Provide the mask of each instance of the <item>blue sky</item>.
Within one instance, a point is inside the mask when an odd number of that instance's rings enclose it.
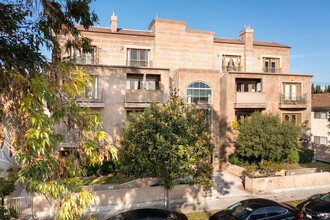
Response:
[[[157,0],[97,0],[92,3],[92,9],[98,14],[100,26],[104,26],[109,27],[112,10],[115,10],[118,17],[118,28],[129,29],[147,30],[149,25],[153,18],[158,14],[159,18],[187,21],[187,28],[193,29],[215,31],[215,37],[238,38],[238,32],[242,30],[244,24],[250,24],[254,31],[254,40],[271,41],[291,46],[290,59],[290,72],[300,74],[314,74],[313,82],[330,84],[330,0],[225,0],[169,0],[165,1]]]

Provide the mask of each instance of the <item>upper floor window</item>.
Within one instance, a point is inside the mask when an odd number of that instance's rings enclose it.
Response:
[[[236,92],[261,92],[261,79],[236,79]]]
[[[139,74],[127,74],[126,89],[130,90],[159,90],[160,84],[160,77],[159,75]]]
[[[268,73],[280,73],[281,69],[280,68],[280,58],[273,58],[267,57],[263,57],[263,72]]]
[[[212,91],[211,87],[206,84],[202,82],[197,82],[190,84],[187,88],[187,103],[192,104],[211,104],[212,102]]]
[[[283,84],[283,90],[282,99],[284,98],[284,102],[295,102],[304,101],[301,99],[303,99],[301,91],[301,83],[297,83],[285,82]]]
[[[127,51],[127,64],[128,66],[139,67],[147,67],[151,66],[150,55],[150,50],[148,49],[140,49],[128,48]]]
[[[223,55],[222,58],[222,70],[226,72],[233,71],[241,71],[241,65],[242,61],[241,60],[241,56],[233,55]]]
[[[283,120],[286,120],[293,123],[300,125],[301,123],[301,113],[283,113]]]
[[[314,114],[314,118],[321,119],[327,119],[327,112],[325,111],[315,111]]]
[[[88,88],[84,89],[82,95],[76,99],[80,102],[82,101],[85,102],[102,102],[103,96],[103,92],[100,86],[100,80],[98,75],[92,75],[93,82],[89,83]]]
[[[82,48],[78,49],[75,48],[71,48],[70,52],[70,56],[73,61],[78,64],[96,64],[96,47],[92,47],[92,51],[87,53],[83,52]]]

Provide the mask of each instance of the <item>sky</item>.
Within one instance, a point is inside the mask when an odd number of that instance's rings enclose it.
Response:
[[[187,21],[187,28],[200,30],[215,31],[215,37],[234,38],[238,39],[238,34],[243,28],[244,24],[249,24],[254,31],[254,40],[269,41],[275,42],[287,45],[292,47],[290,54],[290,73],[301,74],[311,74],[315,75],[312,81],[318,84],[326,84],[330,85],[330,0],[214,0],[107,0],[97,0],[92,3],[92,8],[99,17],[99,25],[102,27],[110,27],[110,18],[114,9],[118,20],[118,28],[127,29],[148,30],[149,23],[158,15],[159,18]]]

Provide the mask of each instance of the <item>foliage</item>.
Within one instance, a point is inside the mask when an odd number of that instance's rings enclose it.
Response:
[[[102,163],[103,164],[99,163],[93,164],[89,166],[85,167],[82,167],[83,170],[84,168],[85,176],[104,176],[110,174],[119,173],[121,169],[121,162],[117,160],[107,160]]]
[[[6,209],[4,205],[0,205],[0,219],[5,220],[10,220],[14,218],[16,219],[18,218],[17,213],[15,210],[16,209],[10,208],[9,209],[9,210]]]
[[[254,161],[259,162],[263,160],[272,161],[280,161],[288,157],[289,154],[297,149],[300,145],[299,138],[301,135],[301,127],[287,121],[281,122],[279,117],[271,114],[262,114],[258,112],[254,112],[251,116],[251,118],[245,120],[241,123],[237,142],[236,143],[237,148],[236,153],[243,157],[247,157]]]
[[[284,159],[283,162],[294,163],[298,163],[300,158],[299,154],[299,150],[295,150],[295,151],[290,152],[287,157],[287,158]]]
[[[324,88],[321,88],[321,85],[317,85],[315,86],[313,82],[311,88],[312,94],[330,93],[330,85],[325,85]]]
[[[255,176],[257,171],[259,167],[257,165],[253,164],[249,165],[248,165],[243,168],[245,168],[244,173],[243,175],[246,176],[250,177],[254,177]]]
[[[8,174],[8,176],[9,177],[5,178],[1,176],[0,177],[0,197],[3,205],[4,198],[9,195],[13,192],[14,192],[16,188],[15,183],[18,177],[17,176],[17,171],[12,168],[11,168],[7,170]],[[1,169],[0,172],[2,172]]]
[[[66,219],[75,218],[83,214],[82,209],[89,207],[94,196],[86,192],[82,192],[77,178],[80,174],[80,162],[85,166],[101,161],[110,156],[108,152],[115,154],[115,149],[111,146],[106,133],[102,131],[102,119],[100,114],[89,109],[80,107],[76,100],[93,80],[85,69],[73,65],[67,58],[61,58],[62,49],[57,38],[61,35],[69,36],[65,48],[80,47],[86,52],[91,50],[90,40],[81,36],[74,24],[79,24],[87,28],[93,24],[97,19],[96,15],[90,9],[91,0],[78,1],[70,0],[65,1],[55,0],[10,0],[0,3],[0,126],[0,140],[1,148],[4,144],[10,149],[21,168],[18,174],[19,180],[27,183],[26,192],[42,193],[58,202],[59,218]],[[78,146],[71,156],[63,157],[56,151],[58,144],[64,140],[64,136],[56,128],[60,123],[67,127],[68,132],[78,127],[78,138],[74,142]],[[53,51],[53,59],[51,64],[40,52],[41,45]]]
[[[212,167],[209,161],[214,146],[212,142],[209,124],[206,122],[204,114],[199,112],[193,105],[185,104],[183,99],[177,97],[173,94],[171,98],[167,103],[160,105],[153,103],[144,112],[137,116],[126,122],[120,141],[123,148],[120,155],[124,170],[129,174],[138,177],[158,177],[162,179],[162,185],[166,190],[170,190],[177,184],[179,179],[187,179],[189,184],[200,183],[206,187],[211,187]]]
[[[249,163],[248,158],[241,157],[241,156],[236,153],[232,153],[234,154],[230,154],[228,157],[229,162],[236,165],[240,166],[244,166],[249,165]]]
[[[312,161],[314,157],[314,150],[312,149],[300,149],[299,151],[298,149],[299,157],[299,163],[308,163],[312,162]]]
[[[275,172],[278,172],[282,170],[283,168],[284,167],[279,164],[271,161],[269,161],[263,160],[263,161],[258,164],[258,165],[260,169],[259,169],[261,174],[263,174],[267,176],[271,176],[275,174]]]

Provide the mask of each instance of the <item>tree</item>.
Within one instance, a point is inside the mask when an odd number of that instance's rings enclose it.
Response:
[[[262,114],[258,112],[254,112],[250,118],[243,121],[240,127],[238,137],[236,144],[237,148],[236,152],[241,156],[248,157],[256,162],[261,162],[262,160],[273,161],[280,161],[288,156],[292,152],[296,150],[300,145],[299,137],[301,136],[301,127],[285,120],[281,122],[279,117],[271,114]]]
[[[18,217],[16,212],[13,208],[9,208],[9,210],[7,210],[4,204],[4,200],[6,196],[10,195],[11,193],[15,191],[16,188],[15,183],[16,179],[17,181],[17,171],[11,168],[9,169],[8,170],[9,176],[6,178],[0,175],[0,196],[1,200],[0,211],[0,219],[7,219],[9,220],[13,218],[17,218]],[[4,171],[2,170],[4,169],[0,168],[0,172]]]
[[[311,88],[312,94],[316,94],[316,90],[313,82]]]
[[[212,167],[209,160],[214,147],[210,132],[210,126],[205,120],[204,114],[199,112],[193,105],[185,104],[183,99],[175,97],[173,94],[171,98],[167,103],[160,105],[153,103],[144,112],[137,116],[126,122],[121,137],[120,142],[123,148],[120,155],[122,161],[126,172],[131,175],[142,178],[147,177],[156,177],[161,178],[162,182],[161,186],[167,191],[167,206],[169,209],[169,191],[182,180],[186,180],[189,184],[200,183],[206,187],[210,187],[212,174]]]
[[[81,187],[78,181],[80,174],[80,164],[84,165],[93,164],[115,154],[115,149],[111,146],[106,133],[102,131],[102,119],[100,114],[87,108],[81,108],[76,101],[77,96],[82,95],[82,91],[88,89],[88,85],[92,80],[88,72],[76,66],[67,58],[61,58],[62,49],[56,37],[61,34],[69,36],[66,45],[67,49],[71,47],[81,48],[86,52],[91,51],[90,40],[81,36],[74,24],[79,24],[87,28],[97,20],[97,16],[90,9],[91,0],[68,0],[64,1],[56,0],[8,0],[0,3],[0,134],[0,142],[1,148],[5,143],[11,151],[20,167],[18,175],[19,181],[27,183],[27,192],[43,194],[58,202],[57,206],[59,211],[58,219],[75,219],[84,213],[84,209],[89,207],[93,199],[93,195],[87,192],[81,192]],[[78,127],[79,137],[76,141],[78,148],[68,157],[61,157],[57,149],[58,144],[63,141],[64,136],[55,129],[59,123],[63,123],[69,131]],[[54,52],[52,62],[46,59],[40,52],[41,45]]]

